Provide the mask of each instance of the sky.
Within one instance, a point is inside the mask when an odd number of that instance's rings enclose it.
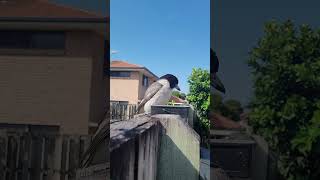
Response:
[[[264,23],[272,19],[282,21],[290,19],[297,25],[308,24],[314,27],[319,27],[320,23],[319,19],[320,15],[319,6],[320,8],[320,1],[312,0],[305,1],[297,0],[284,0],[280,1],[276,0],[261,1],[247,0],[236,1],[232,0],[212,0],[211,23],[211,45],[216,52],[220,60],[219,76],[225,85],[226,91],[225,99],[231,98],[240,100],[244,104],[248,103],[253,93],[250,71],[246,63],[250,49],[256,44],[258,40],[263,34],[263,27]]]
[[[210,4],[209,0],[163,0],[159,1],[143,0],[112,0],[110,6],[110,20],[111,18],[110,28],[111,50],[118,52],[111,55],[111,59],[122,60],[147,67],[151,71],[159,77],[168,73],[173,74],[178,77],[181,90],[186,93],[188,92],[188,85],[187,80],[192,71],[192,68],[203,68],[209,70],[210,60],[209,52],[210,44]]]

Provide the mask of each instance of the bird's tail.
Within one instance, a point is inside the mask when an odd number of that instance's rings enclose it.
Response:
[[[98,128],[93,136],[93,138],[89,146],[84,153],[81,158],[80,163],[80,168],[84,168],[89,166],[99,148],[103,148],[104,149],[109,145],[104,143],[109,143],[110,129],[109,118],[107,115],[101,123],[100,123]],[[105,145],[106,146],[101,146],[101,145]]]
[[[144,98],[139,104],[137,108],[136,113],[138,114],[143,106],[145,105],[146,101]]]
[[[141,108],[140,104],[139,104],[136,110],[136,114],[139,114]]]

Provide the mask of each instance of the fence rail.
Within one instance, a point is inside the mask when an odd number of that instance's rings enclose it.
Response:
[[[127,104],[115,103],[111,103],[110,106],[111,116],[111,120],[128,120],[133,118],[136,113],[137,107],[137,105],[133,104]]]
[[[36,135],[29,133],[9,133],[0,131],[0,180],[76,180],[76,171],[80,164],[81,157],[86,149],[89,145],[91,140],[91,136],[78,136],[56,135]]]

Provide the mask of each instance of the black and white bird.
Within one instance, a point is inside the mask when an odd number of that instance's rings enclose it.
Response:
[[[218,57],[217,57],[215,52],[211,49],[210,50],[210,57],[211,63],[210,67],[211,71],[211,91],[213,91],[215,89],[223,93],[225,93],[225,88],[221,81],[217,75],[217,73],[219,69],[219,61]]]
[[[146,91],[144,97],[138,106],[137,111],[138,112],[140,111],[143,106],[144,108],[144,113],[146,114],[150,114],[151,112],[151,106],[156,105],[163,105],[167,104],[170,99],[172,95],[173,90],[176,89],[180,92],[180,89],[178,85],[178,78],[171,74],[166,74],[158,79],[158,80],[150,85]]]

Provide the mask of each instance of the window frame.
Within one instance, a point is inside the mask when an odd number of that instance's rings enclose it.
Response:
[[[110,78],[130,78],[131,76],[131,71],[112,71],[111,69],[110,74]],[[121,76],[120,73],[127,73],[127,75],[123,76]],[[119,73],[119,75],[116,76],[112,73]]]
[[[19,37],[11,41],[9,39],[1,41],[0,39],[0,54],[11,55],[63,55],[65,54],[66,44],[66,32],[64,31],[44,31],[28,30],[24,31],[20,30],[0,30],[0,38],[6,36],[5,32],[6,33],[8,33],[8,36],[13,36],[15,35]],[[61,44],[54,47],[43,47],[42,49],[40,45],[36,46],[36,37],[40,38],[40,41],[38,38],[38,43],[45,45],[47,45],[47,40],[51,38],[56,39],[55,37],[44,37],[47,35],[51,35],[49,34],[61,36],[62,41],[58,41],[57,44]],[[19,41],[25,41],[24,44],[19,45]],[[22,37],[22,35],[24,35],[27,37]]]
[[[148,87],[149,85],[149,77],[143,74],[142,79],[142,84],[144,87]],[[145,78],[146,80],[146,85],[145,82]]]

